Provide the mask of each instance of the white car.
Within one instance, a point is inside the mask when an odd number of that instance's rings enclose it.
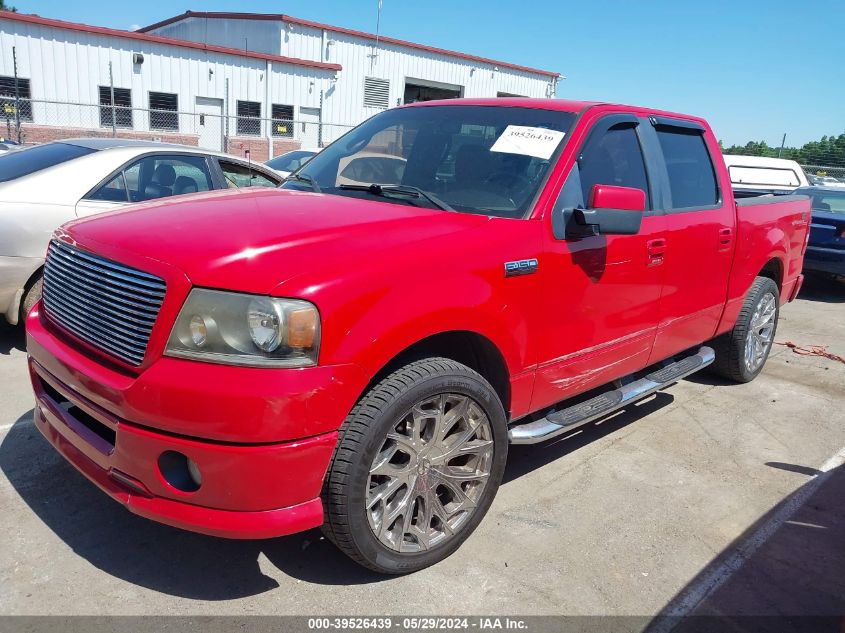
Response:
[[[733,191],[736,197],[746,197],[769,194],[785,194],[790,193],[799,187],[805,187],[809,185],[806,175],[798,163],[792,160],[755,156],[733,155],[725,154],[724,159],[729,173]]]
[[[192,147],[143,141],[109,138],[105,139],[73,139],[54,142],[0,154],[0,311],[9,323],[15,325],[40,297],[41,273],[49,240],[54,230],[67,221],[80,217],[112,210],[131,203],[217,189],[248,186],[277,187],[282,179],[273,171],[237,158]]]
[[[273,158],[266,162],[265,165],[270,168],[283,177],[287,177],[306,163],[315,155],[321,151],[318,147],[317,149],[302,149],[290,151]]]
[[[814,183],[819,186],[828,187],[841,188],[845,188],[845,182],[833,177],[827,176],[823,176],[821,177],[817,177],[818,182]]]

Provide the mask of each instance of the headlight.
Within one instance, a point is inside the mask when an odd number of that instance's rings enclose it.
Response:
[[[246,366],[299,367],[317,364],[319,348],[320,328],[319,315],[315,306],[307,301],[195,288],[191,291],[176,320],[165,350],[165,355],[213,362]]]

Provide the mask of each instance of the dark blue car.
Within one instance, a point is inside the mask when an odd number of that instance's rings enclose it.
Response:
[[[808,246],[804,261],[804,271],[815,271],[845,276],[845,188],[821,187],[805,187],[796,189],[795,193],[810,196],[812,201],[812,220]]]

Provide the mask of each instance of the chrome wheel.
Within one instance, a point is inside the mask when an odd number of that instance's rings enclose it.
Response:
[[[757,371],[764,361],[773,341],[777,305],[775,296],[768,291],[760,299],[754,309],[746,337],[744,359],[747,370],[752,373]]]
[[[448,393],[438,395],[419,402],[392,427],[370,466],[366,504],[366,510],[370,528],[381,543],[398,552],[412,552],[428,550],[449,540],[473,515],[490,475],[493,461],[493,436],[489,417],[475,401],[464,395]]]

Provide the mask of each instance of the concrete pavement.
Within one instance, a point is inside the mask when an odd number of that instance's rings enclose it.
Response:
[[[184,532],[137,518],[99,492],[52,450],[30,423],[32,405],[21,336],[4,327],[0,332],[0,513],[4,544],[0,550],[0,614],[339,614],[586,614],[653,615],[677,605],[697,613],[845,613],[843,470],[834,468],[765,538],[714,590],[701,590],[702,582],[724,572],[724,562],[811,481],[845,446],[845,365],[776,346],[763,374],[749,385],[728,385],[706,374],[695,375],[631,409],[545,446],[512,447],[505,482],[492,508],[476,533],[449,560],[412,576],[385,579],[350,563],[315,531],[273,541],[226,541]],[[783,308],[777,340],[829,346],[831,351],[845,356],[845,286],[811,281],[799,300]]]

